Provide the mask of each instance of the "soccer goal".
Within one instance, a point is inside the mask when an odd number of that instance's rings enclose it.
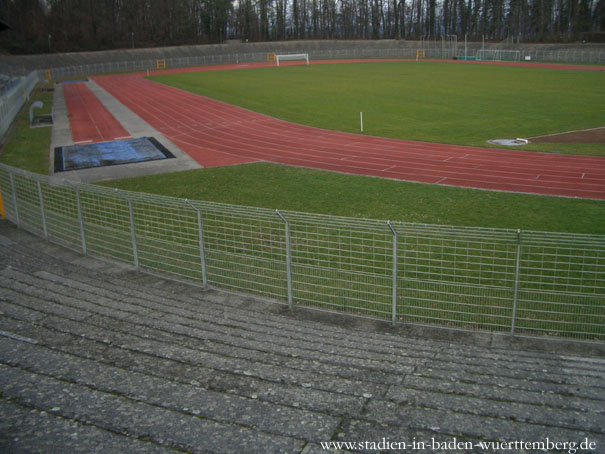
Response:
[[[505,61],[520,62],[520,50],[513,50],[491,49],[487,50],[481,49],[477,51],[476,60],[489,61]]]
[[[276,60],[275,60],[278,67],[280,65],[280,61],[301,60],[305,60],[307,65],[309,64],[309,55],[306,53],[302,54],[288,54],[276,55]]]

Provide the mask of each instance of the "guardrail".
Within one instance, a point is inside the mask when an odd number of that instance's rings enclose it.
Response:
[[[11,84],[10,88],[0,96],[0,138],[2,138],[9,128],[23,106],[29,99],[30,94],[41,79],[39,71],[33,71],[26,76],[21,78],[16,82]]]
[[[399,323],[436,325],[459,329],[497,331],[522,336],[544,335],[593,342],[605,342],[605,236],[430,225],[358,219],[229,205],[115,190],[101,186],[73,183],[0,165],[0,186],[7,218],[30,232],[87,255],[105,257],[127,263],[146,273],[253,294],[293,306],[297,305]]]

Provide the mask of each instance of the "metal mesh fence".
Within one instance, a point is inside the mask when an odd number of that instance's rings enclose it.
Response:
[[[120,72],[155,71],[157,68],[158,62],[157,58],[152,60],[138,60],[111,62],[94,63],[82,65],[54,68],[50,70],[51,77],[55,79],[65,78],[95,74],[120,73]],[[241,62],[257,62],[266,61],[266,53],[253,53],[249,54],[208,55],[168,58],[159,60],[165,62],[166,69],[189,67],[226,64],[237,64]]]
[[[23,106],[27,101],[36,84],[41,80],[40,75],[38,71],[33,71],[26,76],[21,78],[16,82],[11,84],[10,88],[1,94],[0,99],[0,138],[4,135]]]
[[[511,55],[515,55],[514,61],[527,60],[538,62],[555,62],[600,64],[605,63],[605,51],[600,49],[590,50],[546,50],[532,47],[515,49],[485,49],[479,44],[473,43],[466,46],[462,43],[443,43],[439,41],[430,41],[413,46],[386,48],[353,47],[344,49],[310,48],[301,43],[299,47],[290,47],[287,53],[309,53],[309,60],[370,59],[416,59],[418,49],[423,49],[425,59],[450,59],[481,54],[500,55],[497,59],[509,61]],[[146,60],[135,60],[93,63],[84,65],[68,66],[49,69],[53,78],[64,78],[83,75],[156,70],[158,59],[148,59]],[[244,62],[263,62],[267,60],[267,52],[252,52],[250,53],[233,53],[217,55],[205,55],[182,57],[168,57],[162,59],[167,69],[174,68],[227,64],[238,64]]]
[[[501,331],[524,336],[546,335],[597,342],[605,341],[605,236],[427,225],[357,219],[235,206],[115,190],[95,185],[76,184],[0,165],[0,186],[7,218],[26,230],[77,251],[129,263],[140,270],[170,278],[249,293],[289,304],[402,323],[437,325],[460,329]]]
[[[0,73],[15,76],[24,75],[34,70],[62,70],[74,74],[69,68],[89,68],[84,71],[76,71],[77,75],[104,73],[111,71],[138,71],[157,68],[157,60],[165,61],[168,68],[172,67],[259,61],[266,61],[267,53],[285,54],[308,53],[312,60],[338,58],[416,58],[416,50],[424,50],[426,57],[448,59],[464,56],[475,56],[478,50],[513,50],[521,52],[521,58],[530,57],[532,61],[580,63],[605,63],[605,47],[601,44],[592,43],[554,44],[520,43],[509,40],[497,43],[489,42],[465,42],[464,36],[446,35],[441,37],[425,36],[418,40],[315,40],[244,43],[231,42],[227,44],[124,49],[92,52],[78,52],[17,56],[0,56]]]
[[[517,245],[515,231],[504,230],[463,228],[447,228],[435,226],[410,226],[402,225],[397,228],[402,233],[401,260],[403,264],[399,296],[406,302],[401,309],[401,317],[407,321],[421,323],[438,323],[461,328],[478,328],[498,330],[512,330],[511,320],[514,303],[515,270]]]

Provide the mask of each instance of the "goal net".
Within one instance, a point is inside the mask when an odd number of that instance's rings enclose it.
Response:
[[[288,54],[276,55],[275,60],[278,67],[280,65],[280,61],[301,60],[305,60],[307,65],[308,63],[309,65],[309,57],[307,53],[303,53],[305,54]]]
[[[520,61],[520,50],[509,50],[495,49],[485,50],[481,49],[477,51],[476,60],[491,61],[511,61],[516,62]]]

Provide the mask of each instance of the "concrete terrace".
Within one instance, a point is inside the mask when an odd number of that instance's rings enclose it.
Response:
[[[550,352],[527,348],[521,341],[511,342],[487,336],[447,332],[441,336],[410,336],[410,332],[378,323],[313,313],[225,293],[177,283],[142,274],[124,266],[85,257],[27,234],[6,221],[0,223],[0,453],[297,453],[347,452],[348,449],[323,450],[321,442],[371,442],[349,450],[367,452],[545,452],[516,445],[518,449],[484,449],[477,443],[501,440],[512,442],[559,442],[560,449],[549,452],[569,452],[562,443],[592,443],[592,448],[576,452],[605,452],[605,361],[602,356],[581,356],[551,341]],[[406,443],[406,449],[383,450],[382,440]],[[588,355],[599,354],[603,349],[587,345],[579,350]],[[449,449],[453,440],[473,444],[457,450]]]

